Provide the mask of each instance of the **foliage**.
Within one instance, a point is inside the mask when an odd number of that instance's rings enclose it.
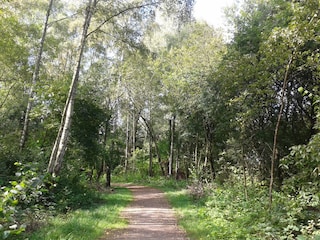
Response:
[[[242,187],[235,185],[214,189],[211,195],[205,205],[204,209],[198,211],[198,216],[208,223],[206,227],[211,230],[208,238],[224,238],[228,236],[232,239],[246,238],[255,239],[295,239],[298,235],[315,236],[318,232],[316,227],[307,234],[302,230],[309,227],[307,223],[301,222],[301,216],[306,216],[299,203],[293,199],[288,198],[283,194],[277,194],[274,201],[276,206],[270,213],[266,205],[267,199],[267,195],[265,190],[255,186],[250,186],[248,200],[245,199]],[[309,219],[309,221],[317,221],[317,219]]]
[[[4,186],[1,188],[0,225],[1,226],[0,231],[2,239],[14,239],[16,235],[18,235],[25,231],[26,227],[33,227],[32,225],[41,220],[45,214],[43,210],[46,204],[48,208],[50,204],[46,199],[45,195],[47,191],[45,184],[44,176],[39,175],[36,171],[36,166],[31,165],[23,165],[17,162],[15,164],[19,170],[16,173],[16,180],[10,181],[10,186]]]
[[[319,100],[320,32],[319,1],[247,0],[237,9],[228,13],[234,30],[233,37],[227,44],[220,32],[206,24],[191,21],[192,0],[159,1],[114,1],[112,5],[104,1],[97,1],[92,23],[86,35],[87,40],[81,64],[77,62],[77,49],[86,3],[75,4],[71,1],[56,1],[53,7],[40,70],[39,80],[34,87],[34,100],[29,119],[29,129],[24,150],[18,148],[29,92],[47,1],[13,1],[2,1],[0,9],[0,64],[0,169],[1,199],[0,232],[4,237],[13,238],[25,229],[36,229],[46,215],[61,213],[71,214],[98,201],[99,197],[96,192],[90,190],[93,177],[98,179],[108,170],[114,170],[115,178],[127,181],[154,182],[158,185],[166,185],[165,189],[176,189],[187,183],[164,178],[158,179],[170,161],[176,164],[176,177],[188,178],[189,191],[171,192],[185,217],[183,226],[200,221],[192,231],[201,238],[268,239],[312,238],[318,235],[320,172]],[[61,175],[55,179],[47,178],[44,174],[64,107],[75,64],[79,67],[79,85],[73,111],[70,138],[62,147],[68,146]],[[277,190],[274,194],[274,204],[268,213],[267,196],[264,186],[269,181],[273,141],[281,104],[281,95],[284,99],[276,148],[275,171]],[[169,23],[155,21],[160,15]],[[150,178],[150,167],[156,177]],[[175,128],[171,128],[174,118]]]
[[[62,212],[66,213],[78,209],[78,208],[90,206],[99,196],[98,192],[93,189],[89,185],[86,180],[86,175],[79,173],[76,174],[74,171],[70,175],[70,171],[68,172],[63,172],[59,178],[54,179],[50,187],[49,197],[50,201],[54,204],[56,212]]]
[[[89,207],[99,199],[99,195],[91,187],[86,185],[85,176],[67,174],[63,174],[59,179],[51,179],[45,174],[41,173],[38,166],[34,164],[26,164],[16,163],[17,170],[15,179],[10,181],[10,185],[1,187],[1,204],[0,211],[1,217],[0,221],[1,227],[1,234],[3,239],[17,239],[17,236],[26,231],[28,232],[37,230],[41,226],[47,223],[50,216],[60,213],[66,213],[80,208]]]
[[[120,211],[133,199],[129,191],[123,188],[116,187],[113,192],[106,191],[102,192],[99,198],[94,199],[89,206],[83,206],[75,211],[71,211],[67,215],[63,214],[64,215],[59,214],[51,218],[46,226],[32,233],[25,235],[30,239],[38,240],[53,239],[96,239],[102,236],[106,230],[124,228],[126,225],[126,221],[120,218],[119,215]]]
[[[281,193],[276,193],[274,201],[276,207],[270,212],[267,205],[268,197],[267,189],[257,185],[251,185],[248,189],[248,198],[246,198],[243,187],[238,183],[224,185],[214,184],[208,190],[208,194],[205,198],[195,199],[191,197],[184,187],[180,188],[166,187],[164,189],[171,203],[178,214],[180,223],[186,230],[192,239],[298,239],[316,239],[320,236],[319,216],[319,212],[307,210],[305,206],[310,204],[310,197],[313,196],[302,192],[295,197],[291,197]],[[311,205],[319,205],[319,196],[315,197],[312,201]]]
[[[21,185],[16,182],[12,182],[13,186],[12,187],[2,188],[1,197],[1,201],[0,212],[1,216],[0,223],[0,229],[1,237],[2,239],[6,239],[11,235],[17,235],[24,231],[26,226],[25,225],[21,223],[17,224],[16,219],[17,221],[17,217],[14,215],[18,213],[17,212],[16,206],[18,203],[17,196],[19,192],[17,192],[22,190],[22,189]]]
[[[315,54],[315,47],[318,42],[317,38],[312,29],[319,26],[318,19],[312,17],[315,13],[313,9],[317,4],[313,1],[308,3],[300,2],[295,2],[291,4],[287,1],[266,1],[252,0],[244,3],[238,14],[233,15],[232,21],[235,25],[235,35],[218,70],[219,78],[224,79],[221,89],[231,112],[231,126],[234,131],[230,131],[230,140],[235,141],[237,148],[241,148],[243,159],[248,159],[247,163],[255,163],[250,169],[258,169],[257,175],[265,181],[270,177],[271,151],[273,144],[276,121],[280,108],[280,98],[286,71],[288,83],[285,87],[284,102],[284,107],[281,118],[277,144],[277,153],[275,167],[275,173],[276,183],[279,187],[285,177],[284,171],[279,168],[279,159],[289,154],[289,148],[296,145],[306,144],[314,133],[315,117],[315,109],[311,99],[307,96],[303,96],[297,91],[301,86],[310,89],[318,85],[319,81],[317,74],[314,70]],[[219,161],[219,165],[224,164],[231,164],[227,161]],[[233,161],[232,166],[239,161]]]
[[[302,191],[305,191],[316,195],[320,186],[320,158],[319,149],[320,145],[319,122],[320,118],[319,105],[319,96],[317,92],[313,94],[308,91],[301,88],[301,93],[308,95],[314,99],[314,104],[316,108],[317,112],[317,122],[314,127],[317,131],[317,133],[311,137],[310,141],[307,144],[294,146],[290,149],[290,153],[286,157],[281,160],[281,167],[283,168],[287,175],[286,181],[284,187],[287,191],[295,193]]]
[[[106,112],[102,109],[90,99],[79,99],[75,102],[75,106],[74,121],[72,127],[72,137],[75,142],[77,142],[77,148],[81,148],[83,152],[82,159],[90,166],[95,166],[99,155],[102,153],[103,146],[98,141],[102,138],[99,134],[100,129],[103,125],[107,118]]]

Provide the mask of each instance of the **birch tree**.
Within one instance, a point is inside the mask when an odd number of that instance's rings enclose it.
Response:
[[[188,0],[182,1],[175,1],[170,3],[166,1],[157,2],[152,0],[127,3],[121,1],[115,2],[112,9],[110,9],[111,6],[97,0],[90,0],[87,4],[84,23],[82,30],[80,46],[78,51],[77,62],[75,66],[68,96],[65,105],[58,134],[52,151],[47,171],[54,176],[58,175],[61,168],[64,155],[66,150],[71,123],[73,109],[81,66],[84,51],[88,37],[100,33],[107,34],[111,30],[104,27],[110,23],[112,23],[113,28],[122,39],[119,39],[124,42],[128,41],[128,45],[135,47],[139,47],[139,43],[144,32],[144,28],[148,27],[148,22],[152,22],[154,19],[152,16],[157,8],[169,9],[169,12],[177,14],[177,12],[183,11],[180,6],[192,7],[193,1]],[[99,16],[97,16],[95,29],[89,32],[89,28],[93,15],[99,9]],[[143,27],[139,28],[139,26],[135,32],[135,27],[131,29],[133,23],[139,24],[140,22]],[[124,21],[116,21],[115,17],[123,16]],[[132,35],[133,39],[126,39],[127,35]],[[98,8],[97,7],[98,1],[102,5]],[[185,6],[184,2],[188,2]],[[122,29],[118,29],[120,25]]]
[[[37,82],[39,77],[41,61],[43,52],[44,45],[48,28],[49,24],[50,13],[52,9],[53,4],[54,0],[50,0],[48,6],[43,30],[42,35],[40,42],[38,54],[36,58],[35,66],[32,78],[32,85],[30,89],[29,90],[29,97],[25,113],[24,120],[23,128],[20,141],[20,149],[24,149],[23,148],[25,144],[28,130],[29,120],[29,116],[32,108],[34,95],[35,95],[34,88]]]
[[[76,95],[77,87],[79,80],[79,76],[81,67],[81,63],[83,56],[88,34],[90,23],[97,4],[97,0],[89,0],[88,5],[87,3],[85,18],[83,26],[77,59],[77,62],[75,66],[71,83],[68,95],[62,116],[60,127],[52,150],[48,167],[47,171],[54,176],[58,175],[61,168],[67,145],[69,133],[70,133],[71,122],[74,104]]]

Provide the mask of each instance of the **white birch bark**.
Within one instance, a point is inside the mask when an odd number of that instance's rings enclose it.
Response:
[[[81,67],[81,63],[86,42],[88,35],[88,31],[93,13],[95,8],[97,4],[97,0],[89,0],[86,11],[86,14],[82,32],[81,40],[78,52],[77,61],[75,66],[71,84],[67,100],[66,101],[61,121],[60,127],[58,133],[50,158],[47,171],[53,176],[57,176],[60,171],[67,146],[70,130],[73,111],[74,103],[76,95],[77,87],[79,79],[79,75]]]
[[[40,67],[42,58],[44,44],[46,37],[48,27],[49,23],[50,14],[52,9],[53,4],[53,0],[50,0],[48,6],[45,20],[44,27],[40,43],[38,54],[36,60],[34,72],[33,71],[32,83],[31,87],[29,91],[29,97],[26,109],[24,118],[24,122],[20,140],[20,149],[24,148],[27,136],[29,123],[29,116],[32,109],[35,92],[34,93],[34,88],[38,80],[40,71]]]
[[[170,146],[169,153],[170,151],[169,158],[168,175],[171,176],[172,176],[173,172],[174,153],[174,140],[175,124],[175,115],[170,119],[169,124],[170,122]]]

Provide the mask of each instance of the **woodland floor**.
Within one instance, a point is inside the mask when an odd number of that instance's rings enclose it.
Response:
[[[174,240],[187,240],[186,233],[178,227],[174,210],[170,206],[162,191],[152,188],[143,186],[129,185],[124,185],[133,193],[133,201],[122,213],[122,217],[128,220],[129,224],[127,228],[122,230],[107,232],[105,234],[100,240],[147,240],[151,239],[155,240],[159,239]]]

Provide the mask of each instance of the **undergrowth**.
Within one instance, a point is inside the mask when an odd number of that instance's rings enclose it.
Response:
[[[153,181],[149,178],[146,184],[160,188],[165,191],[171,204],[176,211],[179,218],[179,224],[186,229],[188,236],[192,239],[248,239],[252,240],[259,239],[281,239],[320,240],[320,195],[311,195],[306,191],[301,191],[293,196],[280,192],[275,192],[272,206],[270,209],[268,191],[264,186],[254,185],[248,186],[246,195],[242,183],[225,184],[223,185],[212,183],[208,183],[201,186],[203,192],[199,196],[197,191],[194,190],[196,186],[190,182],[170,180],[160,178]]]
[[[38,230],[23,237],[22,239],[43,240],[53,240],[51,239],[68,240],[74,239],[81,240],[88,240],[97,239],[103,235],[104,231],[111,229],[116,229],[125,227],[127,222],[119,217],[119,213],[132,199],[130,192],[124,188],[115,188],[113,192],[105,192],[101,194],[100,199],[96,199],[90,206],[86,206],[73,211],[70,211],[66,214],[60,214],[51,218],[45,226]]]

